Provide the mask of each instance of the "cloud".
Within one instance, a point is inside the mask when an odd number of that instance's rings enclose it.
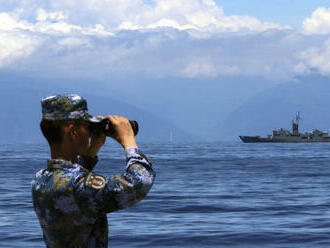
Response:
[[[4,31],[23,30],[30,30],[31,26],[32,25],[25,21],[20,21],[18,16],[17,13],[6,13],[2,12],[1,14],[0,12],[0,31]]]
[[[88,46],[90,47],[91,45],[89,41],[89,40],[83,38],[71,37],[67,37],[69,38],[64,38],[59,40],[58,43],[61,47],[77,47]]]
[[[303,21],[303,32],[307,34],[329,34],[330,32],[330,8],[324,8],[322,7],[317,9],[313,12],[311,17],[307,18]]]
[[[67,17],[62,11],[58,12],[47,12],[43,9],[39,8],[37,11],[37,15],[36,19],[39,21],[44,21],[48,20],[59,21],[66,19],[67,19]]]
[[[43,22],[48,25],[53,26],[49,29],[59,29],[68,31],[78,26],[82,28],[90,28],[96,25],[101,25],[111,32],[122,30],[153,29],[163,27],[169,27],[181,30],[186,30],[191,29],[203,32],[239,32],[241,31],[260,32],[271,29],[288,29],[288,26],[281,26],[280,24],[263,22],[254,17],[248,16],[227,16],[221,7],[215,4],[214,0],[189,0],[191,1],[179,0],[175,1],[171,0],[144,1],[140,0],[62,0],[47,2],[40,0],[31,0],[29,5],[24,1],[15,0],[16,5],[14,9],[19,10],[22,16],[29,16],[30,22]],[[61,23],[62,27],[66,23],[66,28],[60,27],[54,27],[53,23]],[[36,26],[41,25],[36,23]]]
[[[280,31],[274,32],[241,36],[222,36],[205,39],[194,39],[187,32],[168,28],[155,31],[129,31],[121,32],[114,36],[103,37],[82,35],[70,35],[64,34],[45,38],[31,57],[21,59],[20,64],[24,63],[26,68],[34,65],[38,73],[48,75],[63,75],[75,77],[89,77],[95,79],[111,78],[112,76],[129,75],[157,77],[208,78],[213,78],[231,75],[242,76],[258,76],[281,81],[290,79],[297,73],[301,73],[295,65],[304,60],[295,56],[310,47],[306,44],[303,36],[291,32],[285,33]]]
[[[316,37],[315,39],[318,40],[317,44],[311,45],[305,49],[304,49],[296,56],[300,61],[295,67],[295,71],[299,74],[307,74],[312,72],[316,72],[325,75],[330,75],[330,40],[326,35],[330,34],[330,8],[321,7],[317,9],[312,13],[311,17],[307,18],[303,22],[303,33],[307,35],[307,36]]]
[[[66,16],[61,12],[47,12],[40,8],[36,11],[37,15],[35,22],[31,22],[24,20],[20,20],[20,11],[5,13],[0,11],[0,31],[10,31],[23,32],[28,31],[35,34],[59,35],[63,34],[67,34],[74,35],[72,34],[93,35],[112,35],[112,33],[105,30],[103,26],[99,24],[93,25],[95,26],[84,27],[77,25],[72,24],[66,21],[65,22]]]
[[[154,72],[147,72],[159,75],[181,75],[189,77],[202,76],[215,76],[221,73],[230,73],[234,72],[235,65],[227,65],[217,62],[205,61],[205,56],[195,56],[193,61],[182,61],[175,58],[169,58],[177,68],[170,65],[164,65],[163,58],[154,58],[150,51],[162,54],[158,49],[170,50],[164,42],[180,42],[181,36],[187,37],[187,33],[192,39],[209,38],[218,33],[260,32],[270,29],[283,29],[279,24],[263,23],[253,17],[245,16],[226,16],[222,8],[216,5],[213,0],[198,0],[184,1],[160,0],[149,3],[141,0],[82,0],[78,1],[74,0],[62,0],[47,2],[39,0],[27,1],[12,0],[8,5],[12,5],[11,11],[0,12],[0,34],[2,39],[1,48],[1,68],[8,64],[21,59],[20,63],[37,63],[38,59],[43,60],[47,59],[54,70],[59,62],[51,61],[56,59],[64,63],[72,63],[77,64],[76,59],[86,62],[86,66],[81,66],[85,71],[87,65],[93,66],[87,56],[99,61],[99,68],[109,68],[113,72],[117,72],[117,63],[122,64],[133,73],[144,71],[146,66],[155,70]],[[140,60],[145,61],[147,65],[140,67],[138,58],[134,60],[133,56],[140,56]],[[182,53],[187,57],[189,52],[183,49]],[[133,36],[126,35],[122,36],[124,30]],[[94,57],[104,55],[108,56],[100,59]],[[149,66],[148,60],[156,62]],[[106,42],[100,40],[99,36],[105,38]],[[33,58],[27,59],[30,54],[34,54]],[[150,59],[142,57],[150,55]],[[157,67],[163,65],[161,69]]]
[[[31,55],[41,43],[41,38],[35,37],[21,33],[18,34],[9,32],[0,32],[0,66],[11,64],[14,60],[25,58]]]
[[[289,28],[288,26],[282,27],[281,25],[274,23],[264,23],[253,17],[247,16],[226,16],[222,8],[222,7],[216,5],[214,1],[210,0],[201,1],[197,0],[186,1],[182,0],[175,1],[171,0],[160,0],[154,1],[152,5],[145,4],[143,1],[135,1],[136,5],[133,10],[129,8],[124,8],[124,12],[127,11],[124,17],[119,18],[119,25],[111,27],[118,29],[144,29],[164,27],[169,27],[181,30],[189,30],[191,29],[203,32],[210,32],[214,33],[221,32],[238,32],[242,31],[261,32],[270,29],[285,29]],[[105,19],[104,21],[111,26],[110,22]]]
[[[20,59],[25,59],[31,55],[36,50],[43,45],[45,41],[51,40],[50,37],[55,36],[55,40],[64,36],[68,37],[57,43],[58,46],[67,47],[68,45],[75,46],[83,46],[87,44],[85,36],[106,36],[113,35],[112,33],[107,31],[102,25],[94,25],[96,26],[86,28],[66,22],[66,16],[61,12],[48,12],[40,8],[36,10],[36,18],[35,22],[30,22],[26,20],[23,20],[19,17],[23,14],[20,9],[10,12],[0,12],[0,67],[4,67]]]
[[[312,47],[308,49],[305,50],[299,54],[299,58],[303,60],[300,65],[300,68],[302,68],[304,73],[307,73],[311,71],[317,71],[323,75],[330,75],[330,39],[329,39],[324,42],[322,46],[318,47]]]
[[[224,64],[222,65],[214,61],[211,61],[215,58],[209,58],[201,56],[199,57],[191,58],[185,62],[182,66],[183,70],[179,72],[182,76],[190,78],[209,78],[216,77],[220,75],[232,75],[239,74],[239,69],[237,65],[228,65]]]
[[[312,35],[304,35],[288,27],[273,23],[262,22],[252,16],[227,16],[222,8],[212,0],[198,0],[184,1],[160,0],[149,3],[141,0],[80,0],[78,5],[74,0],[43,1],[39,0],[29,1],[11,1],[17,3],[10,11],[0,12],[0,68],[15,67],[15,63],[21,65],[16,69],[47,75],[61,75],[77,77],[108,78],[114,75],[146,75],[157,77],[211,78],[231,75],[258,76],[280,81],[289,80],[297,74],[308,74],[313,66],[321,69],[321,63],[315,61],[325,61],[327,57],[321,59],[323,50],[327,50],[326,44],[322,51],[310,49],[323,43],[324,38],[316,38]],[[328,70],[322,68],[322,74]]]

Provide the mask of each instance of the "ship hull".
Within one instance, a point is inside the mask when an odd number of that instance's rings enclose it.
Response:
[[[323,142],[330,142],[330,136],[324,137],[308,137],[298,136],[278,137],[269,137],[251,136],[239,136],[241,140],[245,143],[304,143]]]
[[[245,143],[265,143],[272,142],[272,139],[270,138],[264,138],[257,136],[239,136],[241,140]]]

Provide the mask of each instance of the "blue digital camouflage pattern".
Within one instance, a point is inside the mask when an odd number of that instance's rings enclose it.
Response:
[[[42,114],[42,119],[47,120],[69,120],[82,119],[99,123],[100,119],[99,119],[88,114],[87,103],[85,99],[78,95],[72,94],[61,94],[54,96],[50,96],[41,100]]]
[[[48,247],[54,248],[63,247],[69,248],[70,247],[80,248],[85,247],[108,247],[108,226],[106,214],[121,209],[129,207],[133,205],[144,198],[152,186],[155,178],[155,173],[149,160],[141,153],[136,149],[127,151],[127,164],[125,173],[107,178],[95,174],[84,167],[83,160],[81,165],[62,160],[49,160],[47,169],[39,171],[32,182],[32,188],[33,204],[41,225],[43,232],[44,239]]]

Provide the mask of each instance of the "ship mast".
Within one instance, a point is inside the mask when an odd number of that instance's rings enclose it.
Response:
[[[295,117],[295,118],[292,122],[292,130],[293,136],[299,136],[299,121],[301,120],[300,115],[300,113],[298,112]]]

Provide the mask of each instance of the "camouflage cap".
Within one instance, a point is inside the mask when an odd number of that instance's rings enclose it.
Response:
[[[72,94],[59,94],[59,95],[47,97],[41,100],[42,114],[42,119],[47,120],[72,120],[81,119],[93,122],[99,122],[100,119],[88,114],[87,103],[85,99],[78,95]]]

